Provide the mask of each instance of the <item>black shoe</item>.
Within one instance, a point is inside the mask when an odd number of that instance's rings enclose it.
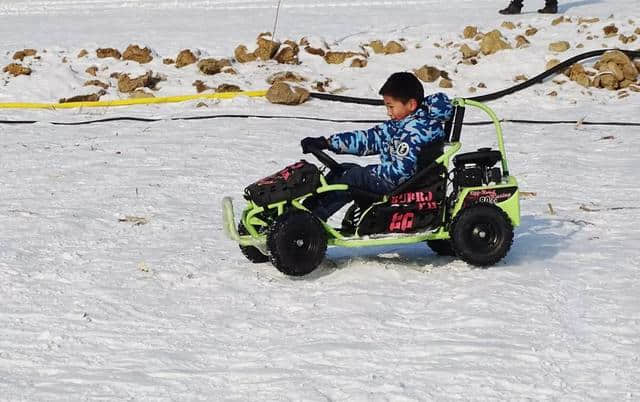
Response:
[[[499,13],[505,15],[509,15],[520,14],[521,8],[522,8],[522,4],[521,2],[511,1],[510,3],[505,9],[499,10]]]
[[[538,9],[538,13],[545,14],[556,14],[557,12],[557,4],[546,4],[544,8],[540,9]]]

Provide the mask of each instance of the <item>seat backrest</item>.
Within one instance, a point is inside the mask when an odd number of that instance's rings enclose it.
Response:
[[[418,157],[417,164],[417,168],[416,172],[420,171],[427,167],[441,155],[444,153],[444,141],[436,141],[421,149]]]
[[[450,143],[459,141],[464,117],[465,107],[463,106],[455,106],[453,112],[452,118],[445,122],[444,130],[445,132],[445,142]]]

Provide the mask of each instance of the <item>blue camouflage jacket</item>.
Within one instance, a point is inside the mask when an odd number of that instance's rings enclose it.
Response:
[[[374,175],[382,178],[393,186],[399,185],[416,173],[417,167],[417,159],[421,148],[433,142],[444,138],[443,122],[451,118],[453,107],[448,97],[443,93],[436,93],[425,98],[421,106],[413,113],[399,121],[389,120],[368,130],[360,130],[335,134],[329,137],[328,141],[330,150],[338,154],[369,155],[379,154],[381,163],[376,165],[368,165],[367,169]]]

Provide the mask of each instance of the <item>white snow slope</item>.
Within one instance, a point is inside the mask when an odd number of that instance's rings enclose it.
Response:
[[[250,265],[221,231],[220,200],[232,194],[239,208],[243,186],[301,157],[298,142],[302,138],[367,126],[291,120],[227,119],[193,121],[115,122],[84,126],[53,126],[49,121],[77,121],[116,116],[172,117],[236,112],[352,118],[385,118],[382,108],[311,101],[299,107],[270,106],[265,100],[240,98],[199,108],[193,103],[147,107],[59,111],[0,110],[0,119],[41,121],[32,125],[0,125],[0,399],[5,400],[537,400],[638,400],[640,396],[640,286],[638,156],[640,139],[638,127],[504,125],[510,169],[530,196],[522,200],[522,223],[508,257],[490,269],[475,269],[457,259],[437,257],[423,245],[352,250],[331,249],[319,270],[299,280],[282,276],[271,264]],[[550,58],[563,58],[602,46],[636,48],[640,41],[624,46],[614,38],[602,38],[602,27],[613,22],[627,35],[640,26],[637,0],[573,1],[561,4],[561,11],[569,17],[598,17],[602,20],[579,32],[577,23],[549,24],[554,17],[535,14],[542,1],[527,0],[524,15],[505,18],[496,11],[507,4],[488,0],[414,1],[283,1],[277,36],[295,39],[308,35],[348,49],[375,39],[404,39],[410,50],[400,55],[373,55],[365,69],[331,66],[311,57],[294,67],[263,63],[240,64],[235,79],[245,89],[265,88],[264,76],[287,68],[314,78],[329,77],[348,95],[373,97],[388,74],[429,64],[447,69],[455,82],[448,95],[469,96],[468,87],[484,81],[488,92],[511,86],[515,75],[540,73]],[[112,71],[145,72],[147,66],[95,59],[96,47],[124,48],[131,42],[151,47],[159,60],[187,47],[213,57],[229,57],[238,43],[252,44],[257,34],[272,29],[276,1],[246,0],[207,1],[34,0],[0,2],[0,66],[10,63],[13,52],[30,47],[40,51],[31,77],[11,78],[3,72],[0,101],[47,101],[82,93],[86,64],[98,63]],[[550,81],[490,104],[501,117],[639,121],[640,94],[633,92],[621,100],[616,92],[583,89],[571,81],[560,85]],[[482,58],[477,66],[456,66],[457,49],[433,45],[460,41],[464,25],[476,25],[484,32],[507,20],[523,23],[521,29],[502,32],[511,39],[531,24],[539,29],[530,46]],[[155,60],[151,68],[169,75],[158,95],[193,93],[192,80],[203,79],[213,86],[221,77],[202,77],[193,67],[179,74]],[[496,144],[490,127],[468,128],[462,133],[466,150]],[[573,44],[568,52],[556,56],[547,50],[548,42],[563,39]],[[128,216],[146,218],[146,225],[120,221]],[[84,47],[91,53],[87,62],[74,57]],[[589,43],[584,38],[590,31],[601,37]],[[440,90],[435,84],[424,84],[427,92]],[[471,113],[469,120],[485,118]]]

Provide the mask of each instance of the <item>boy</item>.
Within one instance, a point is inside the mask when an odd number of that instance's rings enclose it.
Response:
[[[301,142],[303,153],[309,153],[309,148],[328,149],[338,154],[369,155],[379,154],[381,163],[362,167],[354,164],[343,164],[344,172],[337,177],[332,173],[326,177],[331,184],[346,184],[378,194],[386,194],[416,173],[418,156],[422,148],[444,138],[443,122],[451,118],[453,107],[447,96],[442,93],[436,93],[425,98],[422,84],[413,74],[406,72],[399,72],[391,75],[379,91],[383,98],[390,120],[368,130],[360,130],[335,134],[329,137],[306,137]],[[348,192],[336,191],[326,194],[313,209],[318,217],[325,220],[336,212],[351,200]]]

